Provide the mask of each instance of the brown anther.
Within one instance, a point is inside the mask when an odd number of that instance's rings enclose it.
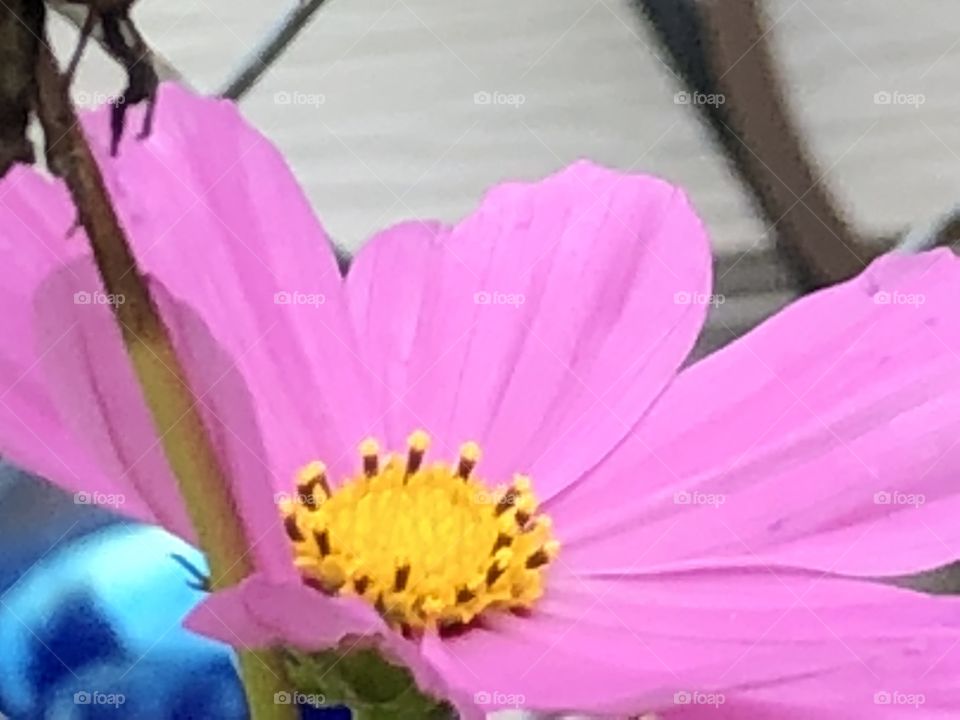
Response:
[[[500,516],[514,506],[519,495],[519,494],[515,488],[510,488],[498,502],[493,513],[497,516]]]
[[[461,447],[459,461],[456,475],[462,479],[467,479],[470,475],[479,460],[480,454],[480,450],[476,443],[468,442]]]
[[[315,460],[298,472],[299,481],[297,485],[298,495],[298,501],[310,510],[316,510],[319,504],[318,499],[318,492],[322,492],[323,501],[332,496],[326,477],[326,466],[321,462]]]
[[[365,475],[369,478],[376,476],[379,471],[379,447],[375,440],[368,438],[361,443],[360,447],[360,451],[363,461],[363,470]]]
[[[311,510],[315,510],[318,506],[314,492],[316,481],[310,481],[297,486],[299,501],[306,507]]]
[[[287,534],[292,541],[299,542],[305,539],[297,524],[297,521],[295,515],[291,514],[285,517],[284,522],[284,526]]]
[[[429,437],[426,432],[419,430],[411,434],[408,440],[408,456],[406,465],[405,476],[408,477],[416,473],[421,467],[429,442]]]
[[[329,532],[326,530],[318,531],[314,530],[313,535],[322,557],[328,556],[331,552],[331,548],[329,536]]]
[[[308,576],[303,578],[303,583],[304,585],[320,592],[326,592],[326,585],[318,579],[313,577]]]
[[[551,559],[548,553],[544,548],[541,548],[527,558],[526,563],[526,567],[529,569],[534,569],[548,563]]]
[[[485,582],[488,587],[493,585],[497,580],[504,573],[505,569],[500,567],[498,563],[494,562],[487,571]]]
[[[509,547],[512,543],[514,538],[510,535],[502,532],[498,534],[498,535],[490,554],[495,554],[500,548]]]
[[[404,590],[409,579],[411,568],[409,564],[405,564],[396,569],[394,583],[394,590],[398,592]]]
[[[408,477],[413,475],[418,472],[422,464],[425,454],[423,450],[413,448],[409,448],[405,474]]]
[[[521,510],[516,511],[515,519],[518,527],[523,528],[525,527],[532,516],[528,513]]]
[[[456,595],[456,602],[460,604],[469,602],[475,598],[476,594],[472,591],[466,587],[461,587],[458,591]]]
[[[360,576],[354,580],[354,588],[355,592],[359,595],[363,595],[370,584],[370,578],[366,576]]]

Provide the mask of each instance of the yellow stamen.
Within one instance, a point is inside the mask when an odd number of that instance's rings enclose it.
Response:
[[[409,632],[446,629],[471,622],[483,613],[529,609],[543,595],[546,570],[559,551],[549,517],[540,513],[529,477],[517,475],[509,488],[492,489],[472,475],[481,454],[476,442],[464,443],[456,463],[423,463],[430,437],[421,429],[410,435],[406,459],[392,455],[381,462],[378,443],[369,438],[360,445],[362,469],[331,493],[326,481],[326,468],[319,462],[310,463],[297,475],[298,500],[281,503],[281,515],[294,548],[294,562],[309,585],[329,594],[356,595],[372,603],[393,627]]]

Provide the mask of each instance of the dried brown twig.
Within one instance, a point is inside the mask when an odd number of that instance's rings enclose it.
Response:
[[[37,113],[47,138],[56,137],[58,142],[48,145],[48,162],[59,167],[91,246],[99,274],[107,291],[125,299],[112,307],[127,352],[164,451],[177,482],[211,570],[212,590],[233,586],[252,572],[250,544],[238,515],[228,483],[167,328],[159,314],[106,189],[103,176],[80,126],[65,80],[47,43],[41,42],[36,65]],[[239,663],[252,720],[294,720],[297,708],[276,703],[273,698],[287,687],[281,656],[273,650],[240,650]]]
[[[40,43],[44,30],[45,8],[42,0],[8,0],[0,5],[0,177],[4,176],[15,163],[33,164],[34,160],[33,148],[27,136],[27,129],[36,101],[37,89],[35,71]]]
[[[88,21],[91,14],[84,4],[72,2],[68,0],[47,0],[48,7],[55,12],[82,33],[84,27]],[[189,86],[191,82],[169,60],[155,50],[151,50],[152,63],[161,81],[174,81]],[[101,45],[108,52],[102,30],[96,22],[92,22],[93,27],[90,37]]]
[[[143,126],[139,135],[141,139],[149,135],[152,127],[159,83],[159,77],[153,65],[151,50],[129,15],[135,0],[69,0],[74,4],[87,5],[88,13],[81,29],[80,40],[66,74],[69,84],[89,40],[98,24],[101,28],[104,47],[110,54],[127,72],[128,84],[122,95],[112,101],[111,125],[112,129],[111,153],[116,156],[124,129],[126,113],[130,106],[145,101],[147,105]]]

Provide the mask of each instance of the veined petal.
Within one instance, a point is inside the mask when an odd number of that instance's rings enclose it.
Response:
[[[456,688],[503,698],[523,697],[526,708],[554,712],[576,710],[589,713],[640,714],[672,707],[678,693],[733,693],[744,688],[779,687],[785,696],[807,690],[806,680],[842,672],[852,677],[882,666],[895,656],[897,668],[911,667],[916,678],[936,660],[934,649],[944,650],[960,640],[955,620],[960,604],[955,598],[936,598],[885,586],[775,568],[746,567],[683,573],[638,575],[600,580],[558,573],[547,596],[529,617],[493,617],[484,627],[444,641],[433,639],[425,647],[427,656]],[[894,684],[896,674],[880,678]]]
[[[82,381],[78,394],[88,403],[59,395],[50,381],[52,369],[70,360],[84,362],[88,357],[84,349],[75,347],[80,328],[68,322],[57,332],[37,321],[34,306],[39,288],[56,272],[77,272],[66,268],[78,254],[79,248],[64,235],[73,218],[64,188],[28,168],[14,168],[0,184],[0,250],[5,260],[0,266],[0,304],[4,309],[4,341],[0,353],[0,456],[77,494],[80,502],[109,498],[113,508],[145,521],[158,522],[158,514],[128,476],[105,426],[92,417],[102,392]],[[67,298],[61,319],[73,316],[81,307],[72,295]],[[176,510],[166,515],[171,523],[178,524]],[[187,534],[190,529],[179,522],[177,530]]]
[[[108,126],[105,113],[92,116],[87,124],[99,145],[110,188],[142,269],[198,313],[239,369],[255,403],[268,456],[264,459],[280,482],[279,490],[290,490],[295,469],[318,456],[325,457],[337,476],[353,466],[342,455],[363,433],[365,383],[356,379],[354,340],[342,303],[342,281],[328,238],[282,156],[264,135],[248,124],[233,104],[195,95],[175,85],[164,85],[159,99],[157,129],[145,142],[128,137],[115,160],[107,157]]]
[[[652,177],[626,175],[581,162],[536,184],[506,183],[492,190],[474,213],[452,228],[433,223],[407,223],[375,236],[357,257],[346,281],[354,324],[364,341],[363,361],[383,383],[377,407],[385,409],[388,441],[397,446],[415,426],[428,429],[448,455],[464,440],[477,440],[485,448],[484,473],[494,480],[508,479],[516,470],[534,474],[541,494],[551,495],[598,461],[636,423],[682,363],[702,324],[710,281],[709,251],[703,229],[680,190]]]
[[[765,560],[857,575],[903,574],[930,568],[955,559],[960,549],[960,530],[954,520],[960,507],[955,481],[960,471],[960,335],[960,261],[946,250],[915,256],[888,256],[876,262],[860,278],[801,300],[742,339],[680,374],[637,430],[604,464],[549,508],[567,548],[564,561],[585,572],[711,556],[758,556]]]
[[[740,689],[724,695],[720,705],[698,704],[693,700],[710,701],[709,695],[687,693],[676,696],[674,706],[661,708],[656,716],[665,720],[706,720],[710,718],[728,719],[749,717],[759,720],[804,720],[811,718],[834,720],[859,720],[866,717],[893,720],[910,717],[926,720],[954,718],[960,702],[960,689],[956,683],[959,655],[953,640],[929,643],[923,654],[907,652],[885,654],[858,665],[854,665],[823,675],[795,679],[786,684],[772,684],[761,687]]]
[[[160,101],[165,116],[146,142],[125,142],[117,159],[106,154],[108,124],[105,110],[86,118],[109,188],[142,271],[168,292],[163,301],[171,330],[191,356],[188,375],[201,381],[206,417],[218,438],[242,438],[242,442],[219,443],[235,456],[223,458],[226,465],[257,469],[262,509],[270,513],[274,492],[292,490],[294,469],[319,455],[344,472],[349,465],[343,435],[353,440],[363,419],[363,384],[353,380],[352,332],[341,308],[341,282],[328,241],[279,154],[226,103],[200,98],[173,86],[163,86]],[[75,214],[62,187],[26,170],[13,172],[3,183],[4,242],[13,257],[33,260],[33,268],[16,278],[18,261],[9,266],[10,316],[20,319],[10,340],[24,346],[4,350],[0,367],[10,391],[3,413],[0,450],[20,465],[73,489],[126,495],[121,511],[161,523],[189,540],[193,536],[113,321],[83,233],[66,237]],[[36,303],[42,337],[34,338],[30,325]],[[237,394],[244,395],[249,418],[237,415]],[[244,479],[239,497],[252,485]],[[177,313],[168,297],[183,305]],[[215,366],[224,377],[209,376]],[[89,302],[75,301],[78,292]]]

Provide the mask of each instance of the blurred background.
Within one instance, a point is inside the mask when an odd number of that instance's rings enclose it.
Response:
[[[289,3],[239,3],[232,0],[138,0],[132,16],[152,47],[159,71],[207,94],[237,94],[245,115],[282,149],[335,242],[350,252],[383,226],[411,216],[455,220],[473,207],[485,188],[504,179],[536,179],[582,157],[627,170],[655,173],[685,188],[708,226],[717,259],[717,303],[697,353],[703,354],[743,332],[800,293],[850,277],[877,253],[904,242],[914,247],[952,240],[960,169],[960,131],[956,85],[960,52],[960,5],[943,0],[907,4],[872,0],[659,1],[597,0],[489,0],[477,4],[441,0],[336,0]],[[73,701],[74,690],[129,666],[117,685],[132,701],[109,717],[243,717],[243,707],[226,650],[179,631],[178,622],[199,596],[181,559],[199,566],[195,553],[159,531],[125,525],[5,466],[0,466],[0,712],[12,718],[87,718],[108,711]],[[80,66],[73,96],[84,107],[107,103],[125,87],[125,74],[94,42]],[[83,7],[58,1],[50,27],[59,56],[66,60],[76,45]],[[223,691],[205,706],[197,698],[197,678]],[[273,37],[291,39],[277,58],[267,51]],[[253,81],[249,79],[261,61],[270,67]],[[927,586],[943,589],[940,575]]]

